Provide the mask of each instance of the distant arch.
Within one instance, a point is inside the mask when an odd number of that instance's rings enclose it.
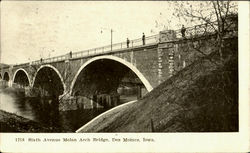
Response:
[[[9,73],[7,72],[5,72],[3,78],[3,80],[8,81],[9,81],[10,77],[9,78]]]
[[[35,74],[34,78],[32,82],[32,87],[34,87],[34,85],[36,78],[37,75],[40,70],[47,67],[48,68],[50,68],[54,70],[57,74],[60,79],[63,86],[64,93],[66,90],[66,86],[63,80],[63,78],[60,73],[54,66],[47,64],[48,65],[43,65],[39,67],[39,68]]]
[[[16,75],[19,71],[23,71],[26,75],[28,79],[29,86],[31,86],[31,81],[29,76],[26,70],[22,68],[20,68],[16,70],[13,76],[13,83],[15,80]]]
[[[115,56],[107,55],[103,55],[105,56],[101,56],[95,57],[89,60],[82,65],[79,69],[76,75],[75,75],[70,87],[70,95],[71,95],[76,81],[79,75],[86,66],[95,61],[102,59],[107,59],[116,61],[126,66],[136,74],[137,76],[142,82],[146,88],[149,93],[153,88],[151,85],[141,72],[134,66],[130,63],[125,60]]]

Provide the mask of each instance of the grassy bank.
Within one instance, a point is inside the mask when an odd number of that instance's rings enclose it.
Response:
[[[0,132],[54,132],[58,131],[59,133],[58,129],[47,127],[45,127],[36,122],[22,117],[12,113],[6,112],[2,110],[0,110]]]
[[[223,61],[221,61],[218,53],[214,52],[207,56],[202,58],[185,68],[169,79],[161,84],[142,99],[135,103],[133,103],[103,116],[99,119],[80,130],[77,132],[201,132],[238,131],[238,58],[237,45],[226,46],[227,47]]]

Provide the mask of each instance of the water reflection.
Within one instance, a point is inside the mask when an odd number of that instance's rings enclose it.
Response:
[[[73,132],[101,113],[107,110],[108,109],[81,109],[69,111],[60,112],[58,109],[58,103],[55,99],[53,100],[50,98],[26,98],[22,95],[20,95],[16,92],[8,89],[9,90],[1,90],[0,88],[0,108],[5,111],[13,113],[38,122],[42,124],[44,126],[59,129],[58,133],[59,132]]]
[[[1,97],[0,104],[0,108],[8,112],[14,113],[18,115],[22,116],[29,119],[34,120],[34,114],[31,107],[28,103],[25,103],[25,99],[18,96],[15,92],[11,91],[5,91],[1,90],[0,93],[0,99]]]

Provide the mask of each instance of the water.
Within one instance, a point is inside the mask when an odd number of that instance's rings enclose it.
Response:
[[[41,125],[58,129],[57,132],[74,132],[79,128],[88,122],[95,117],[107,110],[108,109],[82,109],[62,112],[58,110],[58,107],[52,103],[50,99],[32,98],[26,98],[22,95],[19,94],[11,89],[0,89],[0,109],[9,112],[14,113],[18,115],[32,120],[40,123]]]

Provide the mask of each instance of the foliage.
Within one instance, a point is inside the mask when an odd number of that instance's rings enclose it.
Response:
[[[213,23],[213,21],[225,21],[225,20],[230,14],[234,14],[237,13],[237,2],[233,2],[233,1],[228,0],[226,1],[194,1],[196,2],[188,1],[176,1],[171,3],[171,7],[173,7],[174,11],[172,15],[173,15],[180,20],[179,21],[185,24],[192,22],[192,23],[196,24]]]
[[[200,24],[205,24],[206,26],[205,28],[209,27],[213,29],[217,36],[217,40],[215,45],[222,59],[223,39],[225,37],[226,33],[232,26],[231,22],[230,24],[231,19],[237,16],[237,2],[228,0],[226,1],[220,1],[216,0],[218,1],[202,1],[197,2],[189,1],[178,1],[172,2],[172,6],[174,9],[173,15],[181,21],[183,25],[187,25],[187,23]],[[198,51],[202,53],[202,51],[197,48],[194,48]],[[205,31],[207,31],[206,28]]]

